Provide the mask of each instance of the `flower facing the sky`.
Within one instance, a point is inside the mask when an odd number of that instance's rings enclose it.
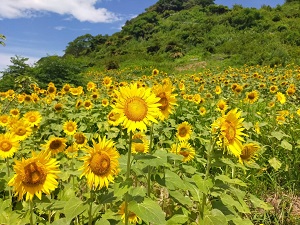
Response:
[[[23,196],[26,195],[26,201],[30,200],[31,201],[35,194],[40,200],[43,193],[49,195],[51,191],[55,190],[57,188],[58,184],[57,180],[58,178],[57,174],[60,173],[59,168],[58,162],[54,159],[51,158],[51,154],[45,151],[43,151],[38,154],[32,153],[32,157],[28,159],[24,159],[23,157],[21,161],[15,161],[14,170],[15,174],[8,184],[9,186],[13,186],[14,191],[16,196],[18,196],[18,200],[22,200]]]
[[[157,97],[152,93],[150,88],[146,88],[142,87],[138,88],[136,83],[134,83],[129,86],[121,87],[119,91],[115,90],[116,96],[117,94],[116,103],[113,107],[114,113],[119,113],[120,117],[117,121],[117,123],[122,125],[128,132],[132,131],[133,132],[137,130],[144,131],[147,129],[147,125],[150,125],[151,122],[157,122],[156,118],[160,113],[159,105],[160,106],[162,105],[159,102],[160,98]]]
[[[114,143],[110,140],[106,140],[105,137],[101,140],[99,137],[99,141],[97,144],[93,139],[93,147],[87,147],[86,151],[88,154],[82,158],[84,165],[79,169],[83,171],[81,177],[85,176],[87,180],[88,186],[92,189],[100,189],[105,186],[108,187],[109,183],[114,181],[114,177],[119,173],[119,163],[118,159],[120,156],[118,152],[114,146]]]

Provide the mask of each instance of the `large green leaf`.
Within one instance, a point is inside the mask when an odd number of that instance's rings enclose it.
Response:
[[[287,150],[290,150],[291,151],[293,147],[288,141],[284,140],[282,140],[280,146]]]
[[[288,137],[288,135],[287,135],[281,131],[273,131],[272,133],[271,131],[271,136],[276,138],[276,139],[280,141],[283,137]]]
[[[88,207],[88,205],[84,205],[82,201],[79,198],[75,197],[73,198],[72,198],[67,201],[63,211],[65,215],[68,220],[69,221],[70,221],[77,216],[84,212]]]
[[[192,202],[190,198],[191,197],[185,196],[180,192],[177,190],[169,190],[169,193],[178,203],[192,207],[190,206],[192,206]]]
[[[274,158],[268,160],[269,163],[277,172],[278,168],[279,170],[282,164],[279,160],[274,157]]]
[[[148,223],[152,223],[156,225],[161,225],[166,224],[165,215],[164,213],[158,204],[158,203],[150,199],[145,198],[143,203],[138,203],[134,201],[131,201],[128,206],[130,211],[134,212],[135,214],[141,218],[144,222]]]
[[[248,213],[249,211],[248,207],[244,208],[240,203],[240,202],[236,200],[231,196],[225,193],[224,193],[220,195],[220,198],[224,205],[234,206],[238,211],[239,212],[244,213]]]
[[[213,187],[213,184],[211,179],[208,179],[204,180],[201,176],[196,174],[192,177],[195,183],[199,189],[202,193],[208,194],[209,190]]]
[[[250,200],[253,204],[256,207],[261,208],[265,210],[272,210],[273,208],[273,206],[263,201],[255,196],[251,194],[249,194]]]
[[[167,222],[166,224],[169,225],[180,225],[186,223],[188,219],[188,216],[186,215],[180,214],[182,215],[175,215],[170,218]]]
[[[175,173],[169,170],[166,170],[165,173],[165,177],[166,187],[170,190],[175,190],[177,188],[185,190],[183,189],[185,189],[185,185],[182,179]]]
[[[217,209],[212,209],[212,211],[211,212],[206,214],[204,217],[203,225],[228,225],[226,216],[219,210]]]
[[[216,179],[223,181],[224,183],[235,184],[233,185],[238,185],[246,187],[247,185],[242,181],[236,178],[234,179],[232,179],[225,175],[218,175],[220,176],[216,176],[215,179],[218,180]]]

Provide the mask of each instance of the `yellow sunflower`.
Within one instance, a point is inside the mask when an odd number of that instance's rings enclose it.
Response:
[[[138,132],[132,136],[132,147],[131,149],[132,153],[147,153],[149,150],[149,142],[144,133]]]
[[[219,95],[222,93],[222,90],[220,86],[218,85],[217,87],[216,85],[215,92],[218,96]]]
[[[276,96],[278,101],[282,104],[284,104],[286,102],[286,98],[284,94],[280,92],[277,92]]]
[[[184,141],[177,144],[173,144],[171,147],[171,152],[175,153],[176,154],[181,155],[185,158],[183,158],[183,162],[187,162],[191,160],[195,157],[195,149],[186,141]]]
[[[176,134],[178,139],[180,140],[178,141],[184,141],[190,139],[192,132],[191,125],[187,122],[185,121],[178,125],[177,130],[177,134]]]
[[[105,98],[106,99],[102,99],[102,106],[106,107],[109,106],[109,100]]]
[[[87,90],[90,91],[91,91],[97,88],[97,85],[93,82],[91,81],[87,83]]]
[[[270,93],[276,93],[278,91],[278,87],[276,85],[272,85],[271,87],[270,85],[269,91],[270,89]]]
[[[123,87],[120,88],[120,91],[115,91],[117,96],[116,103],[113,107],[115,113],[119,113],[120,117],[117,122],[118,124],[122,124],[123,127],[127,129],[128,132],[132,131],[133,132],[137,130],[144,131],[147,129],[146,125],[148,125],[152,122],[157,122],[156,118],[160,113],[160,108],[159,110],[160,103],[158,103],[160,99],[152,93],[150,88],[137,88],[137,84],[134,83],[129,86]]]
[[[260,148],[260,146],[258,144],[254,143],[248,143],[243,145],[241,154],[239,158],[239,160],[241,164],[248,163],[252,162],[257,156],[257,152]]]
[[[39,126],[40,123],[42,119],[42,117],[39,111],[30,111],[26,113],[25,113],[23,117],[24,117],[24,119],[32,126],[30,127]]]
[[[13,117],[17,117],[17,119],[20,115],[20,113],[19,109],[15,108],[10,110],[10,115]]]
[[[10,121],[10,116],[5,114],[4,115],[0,115],[0,126],[1,126],[5,127],[9,125]]]
[[[17,120],[12,123],[11,122],[10,128],[10,132],[14,134],[15,135],[17,139],[21,141],[26,139],[27,137],[31,135],[32,131],[30,123],[29,123],[24,119],[20,119],[22,120]]]
[[[8,158],[12,157],[17,150],[18,150],[19,146],[19,141],[15,138],[13,134],[9,133],[4,133],[6,134],[0,134],[0,156],[3,158]]]
[[[57,173],[60,173],[59,168],[58,162],[54,159],[51,158],[51,154],[43,151],[37,155],[33,152],[31,158],[27,159],[22,158],[22,161],[15,161],[14,169],[15,173],[14,177],[9,181],[8,186],[14,186],[15,196],[18,196],[18,200],[22,200],[24,195],[26,195],[26,201],[30,200],[31,202],[35,194],[40,200],[42,196],[42,192],[50,196],[50,192],[56,189],[58,185],[57,179],[58,179]]]
[[[75,143],[73,144],[66,149],[65,153],[68,158],[76,158],[78,155],[78,151],[79,149],[77,144]]]
[[[63,129],[66,134],[71,136],[75,134],[77,129],[77,123],[73,121],[69,120],[70,121],[66,121],[63,126]]]
[[[54,155],[60,152],[63,152],[66,147],[66,144],[67,140],[63,138],[53,137],[51,137],[50,140],[48,140],[46,144],[43,145],[43,147],[47,150],[45,151],[51,152],[52,155]]]
[[[87,139],[84,133],[80,132],[76,133],[74,135],[75,142],[78,147],[79,148],[80,148],[86,145],[87,141]]]
[[[113,126],[118,126],[118,123],[117,122],[120,117],[120,113],[117,113],[112,110],[112,111],[107,115],[108,123]]]
[[[59,103],[55,104],[54,108],[56,112],[61,112],[63,109],[63,104]]]
[[[255,103],[258,99],[259,95],[259,92],[255,90],[254,91],[248,92],[247,91],[246,96],[244,100],[244,101],[251,104]]]
[[[86,176],[88,185],[91,189],[100,189],[106,185],[107,189],[110,182],[114,182],[114,178],[119,172],[119,163],[118,159],[120,156],[115,147],[114,148],[114,144],[111,140],[107,140],[106,140],[105,136],[102,140],[99,137],[99,143],[96,143],[93,139],[93,147],[88,147],[87,150],[88,155],[81,158],[84,160],[84,165],[79,169],[83,171],[81,177]]]
[[[200,107],[199,110],[200,115],[203,116],[205,115],[207,111],[205,107]]]
[[[134,212],[130,211],[128,213],[128,222],[131,224],[136,224],[136,223],[140,224],[142,222],[141,218],[137,216]],[[123,223],[125,223],[125,202],[123,202],[120,206],[118,214],[122,215],[121,216],[121,220],[122,218]]]
[[[228,106],[225,100],[221,99],[217,102],[217,111],[220,111],[223,115],[225,113],[228,108]]]
[[[85,109],[89,110],[92,109],[93,105],[94,104],[90,101],[92,100],[85,100],[83,104],[85,108]]]
[[[103,78],[103,82],[102,82],[106,87],[110,87],[112,84],[112,78],[107,76]]]
[[[241,114],[241,110],[239,113],[237,109],[233,109],[226,114],[216,120],[212,125],[212,132],[214,133],[218,133],[219,135],[220,144],[221,144],[228,149],[231,153],[237,157],[239,157],[241,153],[242,149],[242,141],[244,141],[245,140],[241,137],[247,135],[243,133],[244,129],[242,123],[244,119],[240,118]]]
[[[174,106],[177,105],[176,102],[176,98],[177,94],[172,94],[173,86],[172,88],[172,83],[169,82],[163,85],[155,85],[152,89],[156,97],[160,98],[161,99],[157,102],[161,104],[159,107],[161,113],[159,116],[160,120],[164,120],[168,118],[170,114],[172,114],[174,110]]]

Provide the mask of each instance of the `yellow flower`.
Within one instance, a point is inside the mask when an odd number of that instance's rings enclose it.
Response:
[[[70,121],[66,121],[63,126],[63,129],[66,134],[71,136],[75,134],[77,129],[77,123],[73,121],[69,120]]]
[[[58,163],[55,159],[51,159],[51,154],[43,151],[37,155],[33,152],[31,158],[27,159],[22,158],[22,161],[15,161],[14,170],[15,174],[8,184],[10,186],[14,186],[15,196],[18,196],[18,200],[22,200],[23,196],[26,195],[26,201],[30,200],[31,202],[35,194],[40,200],[42,196],[42,192],[50,196],[50,192],[56,189],[58,185],[57,179],[58,179],[57,173],[60,173]]]
[[[219,95],[222,93],[222,90],[220,86],[216,86],[215,91],[216,94]]]
[[[217,110],[221,112],[223,115],[225,113],[228,108],[228,106],[225,100],[221,99],[217,102]]]
[[[240,163],[242,163],[242,164],[251,162],[256,158],[257,154],[257,152],[260,148],[260,146],[258,144],[254,143],[248,143],[243,145],[241,154],[239,158]]]
[[[102,99],[102,106],[107,107],[109,104],[109,100],[105,98],[106,99]]]
[[[4,127],[7,127],[5,126],[9,125],[10,121],[10,116],[5,114],[4,115],[0,115],[0,125]]]
[[[159,70],[155,69],[152,70],[152,75],[154,75],[154,76],[159,74]]]
[[[83,94],[83,88],[84,87],[80,86],[76,88],[70,88],[69,90],[71,94],[75,96],[79,96],[79,95]]]
[[[135,83],[129,86],[121,87],[119,91],[115,91],[116,95],[117,95],[116,102],[113,109],[115,113],[119,113],[120,117],[117,122],[118,124],[122,124],[123,127],[127,129],[128,132],[132,131],[133,132],[137,130],[144,131],[146,130],[148,125],[152,122],[158,122],[155,118],[159,115],[160,111],[159,106],[162,106],[158,102],[160,99],[155,96],[155,94],[151,93],[151,88],[137,88],[137,84]]]
[[[246,136],[243,132],[244,129],[242,123],[244,119],[240,118],[241,112],[237,112],[237,109],[233,109],[226,114],[216,120],[212,125],[212,132],[214,133],[218,133],[220,142],[234,155],[237,157],[239,157],[241,153],[242,149],[242,144],[241,142],[245,140],[241,136]]]
[[[147,153],[149,150],[149,142],[145,135],[143,133],[139,132],[132,136],[132,147],[131,149],[132,153]]]
[[[86,145],[87,141],[87,139],[85,135],[83,134],[85,133],[79,132],[77,133],[75,133],[74,136],[76,145],[80,148]]]
[[[93,105],[94,104],[90,101],[92,100],[85,100],[83,104],[85,108],[85,109],[89,110],[92,109]]]
[[[182,155],[184,158],[183,157],[183,162],[187,162],[191,160],[195,157],[195,149],[186,141],[184,141],[177,144],[173,144],[171,147],[171,152],[172,152],[176,154]]]
[[[90,81],[91,82],[88,82],[87,86],[87,90],[90,91],[94,90],[95,88],[96,90],[96,86],[97,87],[95,83]]]
[[[17,139],[21,141],[26,139],[27,137],[31,135],[32,131],[30,123],[29,123],[24,119],[20,119],[22,120],[18,120],[11,123],[10,131],[15,135]]]
[[[204,116],[206,113],[207,112],[205,107],[200,107],[199,112],[201,116]]]
[[[79,149],[77,144],[75,142],[74,144],[68,147],[65,152],[68,158],[76,158],[78,155],[78,151]]]
[[[11,109],[10,111],[10,115],[13,117],[14,117],[18,118],[20,114],[20,113],[19,109],[13,108],[15,109]]]
[[[252,104],[257,101],[259,96],[259,92],[255,90],[254,91],[248,92],[246,94],[246,98],[243,100],[246,102]]]
[[[180,140],[178,141],[184,141],[190,139],[192,132],[191,126],[188,122],[184,121],[186,122],[182,122],[177,128],[177,134],[176,134],[178,139]]]
[[[52,155],[54,155],[60,152],[63,152],[66,147],[66,139],[62,138],[55,137],[51,137],[50,140],[48,140],[46,144],[43,145],[43,147],[47,150],[45,151],[51,152]]]
[[[84,165],[79,169],[83,171],[81,177],[86,176],[88,185],[91,189],[100,189],[105,186],[107,189],[110,182],[114,182],[114,178],[119,172],[119,163],[118,158],[120,157],[119,154],[114,146],[114,144],[111,140],[107,140],[106,140],[105,136],[102,140],[99,137],[99,143],[96,143],[93,139],[93,147],[88,147],[87,150],[88,155],[81,158],[84,160]]]
[[[18,150],[19,146],[19,141],[15,138],[13,134],[9,133],[4,133],[6,134],[0,134],[0,156],[3,158],[8,158],[12,157],[17,150]]]
[[[117,113],[112,110],[107,116],[108,122],[109,124],[114,126],[118,126],[118,122],[117,122],[120,117],[120,113]]]
[[[103,82],[102,82],[106,87],[110,87],[112,83],[112,78],[107,76],[103,78]]]
[[[284,104],[286,102],[286,98],[285,95],[280,92],[277,92],[276,96],[278,101],[282,104]]]
[[[56,103],[54,107],[55,111],[60,112],[61,112],[63,108],[63,104],[59,103],[57,103],[57,105]]]
[[[30,111],[26,113],[25,113],[23,117],[24,117],[24,119],[32,126],[30,127],[39,126],[40,123],[42,119],[41,113],[40,115],[39,111]]]
[[[128,222],[131,224],[136,224],[136,223],[140,224],[142,222],[141,218],[137,216],[134,212],[129,211],[128,214]],[[122,218],[123,223],[125,223],[125,202],[124,202],[120,205],[119,212],[118,212],[121,216],[121,220]]]

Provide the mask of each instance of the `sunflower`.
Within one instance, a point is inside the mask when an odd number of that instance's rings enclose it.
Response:
[[[54,108],[56,112],[61,112],[63,109],[63,104],[59,103],[55,104]]]
[[[85,100],[83,104],[85,108],[85,109],[89,110],[92,109],[93,105],[94,104],[90,101],[92,100]]]
[[[86,145],[87,141],[87,139],[84,133],[80,132],[76,133],[74,135],[75,142],[78,147],[79,148],[80,148]]]
[[[201,116],[204,116],[206,113],[207,112],[205,107],[200,107],[199,112]]]
[[[54,155],[60,152],[63,152],[66,147],[66,144],[65,144],[67,140],[63,138],[53,137],[51,137],[50,140],[46,141],[48,142],[42,146],[47,150],[45,151],[51,152],[52,155]]]
[[[132,147],[131,149],[132,153],[147,153],[149,150],[149,142],[145,135],[143,133],[139,132],[132,136]]]
[[[282,104],[284,104],[286,102],[286,98],[284,94],[280,92],[277,92],[276,96],[278,101]]]
[[[215,91],[216,94],[219,95],[222,93],[222,90],[220,86],[216,86]]]
[[[22,120],[17,120],[13,122],[11,122],[10,129],[11,132],[15,135],[17,139],[21,141],[26,139],[27,137],[31,135],[32,131],[30,123],[29,123],[24,119],[20,119]]]
[[[112,84],[112,78],[107,76],[103,78],[103,82],[102,82],[106,87],[110,87]]]
[[[40,200],[42,196],[42,192],[50,196],[50,192],[56,189],[58,185],[57,179],[58,179],[57,173],[60,173],[58,163],[55,159],[51,159],[51,154],[43,151],[37,155],[33,152],[31,158],[27,159],[22,158],[22,161],[15,161],[14,169],[15,173],[14,177],[9,181],[8,186],[14,186],[15,196],[18,196],[18,200],[22,200],[23,197],[26,193],[26,201],[30,200],[31,202],[35,194]]]
[[[0,116],[0,126],[1,126],[5,127],[9,125],[10,121],[10,116],[5,114],[1,115]]]
[[[187,162],[191,160],[195,157],[195,149],[186,141],[184,141],[177,144],[173,144],[171,147],[171,152],[175,153],[176,154],[181,155],[185,158],[183,158],[183,162]]]
[[[25,94],[24,97],[24,101],[22,102],[27,103],[31,103],[32,102],[32,98],[31,95],[29,95]]]
[[[93,147],[88,147],[87,149],[88,155],[81,158],[84,160],[84,165],[79,169],[84,171],[81,176],[86,176],[88,185],[91,189],[100,189],[105,186],[108,188],[109,182],[114,182],[114,178],[119,172],[119,163],[118,159],[120,156],[115,147],[114,148],[114,144],[111,140],[107,140],[106,140],[105,136],[103,139],[99,138],[99,143],[96,143],[93,139]]]
[[[12,133],[7,133],[3,134],[0,134],[0,156],[3,158],[8,158],[12,157],[17,150],[18,150],[19,146],[19,142],[14,136]]]
[[[92,91],[97,88],[97,86],[93,81],[92,83],[91,81],[87,83],[87,89],[88,91]]]
[[[106,99],[102,99],[102,106],[106,107],[109,106],[109,100],[105,98]]]
[[[15,108],[10,110],[10,114],[13,118],[14,117],[18,118],[20,116],[20,112],[19,109]]]
[[[258,144],[254,143],[248,143],[243,145],[241,154],[239,158],[240,163],[242,164],[252,162],[257,156],[257,152],[260,148],[260,146]]]
[[[240,117],[242,112],[238,112],[237,109],[233,109],[226,114],[216,120],[212,125],[212,132],[214,133],[218,133],[220,142],[218,142],[224,146],[225,147],[226,146],[229,151],[230,152],[237,157],[239,157],[241,153],[242,149],[242,141],[244,141],[245,140],[241,137],[247,135],[243,133],[244,129],[242,123],[244,119]]]
[[[142,222],[141,218],[137,216],[134,212],[130,211],[128,213],[128,222],[131,224],[136,224],[136,223],[140,224]],[[125,202],[123,202],[120,206],[118,214],[122,215],[121,216],[121,220],[122,218],[123,223],[125,223]]]
[[[133,131],[133,132],[137,130],[144,131],[147,129],[146,125],[148,125],[152,122],[157,122],[156,118],[160,113],[160,108],[159,110],[160,103],[158,103],[160,99],[152,93],[150,88],[137,88],[137,84],[134,83],[129,86],[124,87],[120,88],[120,91],[115,91],[117,96],[116,103],[113,107],[114,112],[120,114],[120,117],[117,122],[118,124],[122,124],[123,127],[127,129],[128,132]]]
[[[270,85],[269,91],[270,89],[270,93],[276,93],[278,91],[278,87],[276,85],[272,85],[271,87]]]
[[[68,93],[71,87],[71,85],[69,84],[64,84],[64,86],[62,88],[62,92],[64,93]]]
[[[75,106],[77,109],[83,106],[83,101],[80,99],[79,98],[76,102]]]
[[[159,70],[155,69],[152,70],[152,75],[155,76],[159,74]]]
[[[63,126],[63,129],[66,134],[71,136],[75,134],[77,129],[77,123],[73,121],[69,120],[70,121],[66,121]]]
[[[79,96],[79,95],[83,94],[83,87],[81,86],[76,87],[78,88],[70,88],[70,93],[75,96]]]
[[[257,101],[259,96],[259,92],[255,90],[254,91],[248,92],[246,94],[246,98],[243,100],[246,102],[252,104]]]
[[[107,116],[108,122],[109,124],[114,126],[118,126],[118,123],[117,122],[120,117],[120,113],[117,113],[112,110]]]
[[[26,113],[25,113],[23,117],[24,117],[25,120],[29,123],[31,127],[38,126],[39,126],[40,123],[42,119],[42,117],[39,111],[30,111]]]
[[[65,153],[68,158],[76,158],[78,155],[78,151],[79,149],[77,144],[75,142],[74,144],[70,146],[66,149]]]
[[[190,139],[192,132],[191,125],[187,122],[185,121],[178,125],[177,130],[177,134],[176,134],[178,139],[180,140],[178,141],[184,141]]]
[[[225,113],[228,108],[228,106],[225,100],[221,99],[217,102],[217,111],[220,111],[223,115]]]
[[[91,99],[93,100],[97,100],[99,98],[100,94],[99,95],[98,91],[93,90],[92,94],[91,95]]]
[[[172,114],[174,110],[174,106],[177,105],[176,102],[176,98],[177,94],[172,94],[173,86],[172,88],[172,83],[169,82],[163,85],[154,85],[152,89],[156,97],[160,98],[161,99],[157,102],[161,104],[159,107],[161,113],[159,116],[160,120],[164,120],[168,118],[170,114]]]

